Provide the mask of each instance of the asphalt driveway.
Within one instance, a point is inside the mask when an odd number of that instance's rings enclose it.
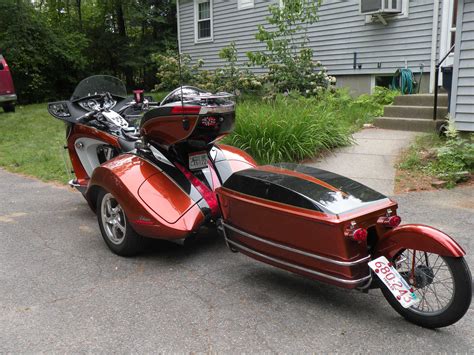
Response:
[[[195,245],[183,247],[163,242],[154,242],[146,253],[137,258],[120,258],[109,252],[101,238],[95,217],[79,194],[66,189],[8,173],[0,169],[0,352],[211,352],[383,352],[472,352],[474,348],[474,304],[463,319],[454,326],[434,331],[421,328],[406,322],[391,309],[377,289],[368,295],[320,284],[259,263],[239,254],[230,253],[221,239],[213,233],[203,232]],[[431,224],[454,236],[467,249],[469,266],[474,270],[474,188],[466,188],[449,191],[418,193],[398,196],[404,221]]]

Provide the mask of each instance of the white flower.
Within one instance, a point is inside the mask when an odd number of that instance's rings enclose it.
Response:
[[[308,90],[307,88],[306,93],[309,94],[310,92],[309,88]]]

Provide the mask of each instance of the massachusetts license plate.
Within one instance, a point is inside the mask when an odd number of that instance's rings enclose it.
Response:
[[[207,156],[206,152],[196,152],[198,153],[193,153],[189,154],[189,169],[192,170],[196,170],[206,168],[208,167],[207,160]]]
[[[368,263],[369,266],[385,285],[404,308],[408,308],[413,305],[419,302],[419,299],[408,284],[399,273],[385,257],[382,256]]]

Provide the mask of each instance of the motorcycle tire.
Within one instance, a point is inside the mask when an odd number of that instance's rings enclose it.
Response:
[[[470,271],[464,258],[446,257],[432,254],[443,260],[452,278],[452,287],[451,298],[446,306],[437,312],[423,312],[417,309],[418,305],[406,308],[401,305],[385,285],[381,286],[382,293],[392,307],[402,316],[409,321],[420,326],[431,329],[445,327],[453,324],[462,318],[469,308],[472,297],[472,280]],[[419,292],[421,290],[414,287],[422,296],[419,304],[423,304],[423,298],[427,298],[426,291]],[[430,276],[431,280],[424,287],[429,288],[431,282],[432,284],[436,275],[431,272]],[[436,289],[436,284],[431,289]],[[438,296],[435,297],[439,301]]]
[[[131,226],[122,208],[113,195],[105,190],[101,190],[98,195],[97,200],[97,217],[102,236],[105,242],[111,251],[120,256],[133,256],[139,253],[142,248],[144,238],[135,232]]]

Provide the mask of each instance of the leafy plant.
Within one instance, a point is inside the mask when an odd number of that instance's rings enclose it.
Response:
[[[419,137],[408,150],[398,167],[403,170],[446,181],[448,187],[453,187],[460,181],[467,177],[474,172],[474,137],[472,134],[464,137],[460,136],[456,130],[452,121],[450,122],[444,138],[436,135]]]
[[[395,96],[400,95],[399,91],[377,86],[372,94],[365,94],[361,95],[357,98],[356,103],[363,105],[365,105],[371,109],[374,116],[380,116],[383,114],[383,110],[384,106],[392,104],[394,100]]]
[[[270,16],[266,18],[269,26],[259,25],[256,39],[266,44],[266,51],[250,52],[246,53],[251,65],[259,65],[268,70],[268,78],[277,92],[286,92],[292,90],[297,90],[307,96],[317,94],[322,88],[326,88],[331,84],[335,83],[335,78],[327,75],[326,70],[319,61],[313,62],[313,51],[307,47],[309,40],[307,33],[307,27],[318,20],[318,11],[321,1],[307,0],[284,0],[283,6],[269,5]]]
[[[326,91],[321,93],[316,97],[304,97],[296,91],[291,91],[286,94],[277,94],[274,100],[264,101],[253,99],[245,100],[237,106],[237,119],[234,133],[226,138],[226,142],[247,151],[261,163],[269,163],[285,161],[299,161],[313,157],[322,152],[333,148],[350,144],[351,140],[351,133],[372,118],[370,111],[367,107],[357,104],[346,90],[338,90],[334,92]]]
[[[238,94],[242,91],[257,91],[262,89],[264,77],[258,77],[247,69],[241,69],[237,64],[237,52],[234,41],[228,47],[224,47],[219,53],[220,57],[225,60],[226,64],[221,68],[219,68],[214,71],[203,70],[204,60],[199,60],[193,64],[190,56],[185,54],[181,54],[181,68],[179,67],[178,54],[173,52],[169,52],[165,55],[161,54],[154,55],[153,58],[158,67],[157,77],[159,84],[155,86],[155,91],[166,89],[169,90],[176,88],[182,83],[185,85],[193,85],[214,92],[223,91],[232,92]]]
[[[159,82],[155,87],[155,91],[166,89],[167,90],[171,90],[177,87],[182,83],[185,85],[188,84],[193,84],[200,75],[199,69],[203,66],[204,62],[200,60],[193,64],[190,56],[181,54],[181,64],[179,61],[179,55],[174,52],[168,52],[165,54],[156,54],[151,57],[157,65],[158,69],[156,76]]]

